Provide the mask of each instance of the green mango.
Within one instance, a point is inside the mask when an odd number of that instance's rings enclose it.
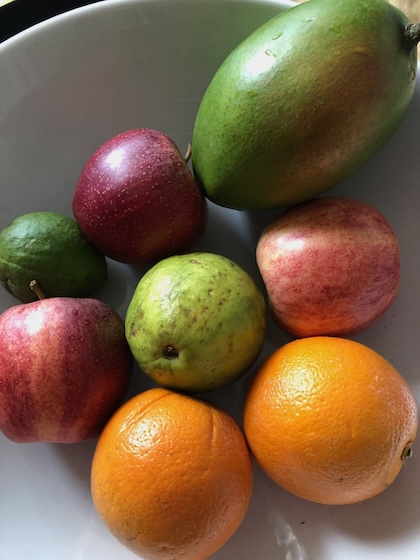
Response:
[[[208,198],[219,205],[239,209],[281,208],[308,200],[334,187],[372,157],[392,135],[402,121],[412,98],[416,80],[417,58],[416,46],[420,38],[419,24],[410,24],[404,14],[385,0],[311,0],[279,14],[256,30],[230,54],[217,71],[204,94],[197,113],[193,131],[191,160],[196,179]]]

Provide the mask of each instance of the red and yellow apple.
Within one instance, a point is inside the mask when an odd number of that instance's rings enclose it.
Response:
[[[388,221],[377,209],[360,200],[338,197],[321,197],[287,209],[272,221],[261,234],[256,249],[257,264],[267,291],[270,306],[274,319],[283,330],[296,337],[323,335],[344,336],[360,332],[378,320],[392,304],[398,291],[400,278],[400,254],[398,240]]]
[[[111,415],[122,402],[128,389],[132,368],[132,356],[125,338],[123,321],[115,311],[99,300],[87,298],[54,297],[11,307],[0,316],[0,429],[9,440],[22,443],[40,441],[62,443],[71,443],[96,438]]]

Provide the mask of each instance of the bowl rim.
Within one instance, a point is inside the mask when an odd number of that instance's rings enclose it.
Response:
[[[178,1],[184,4],[193,3],[207,3],[209,0],[103,0],[98,2],[77,7],[48,18],[33,25],[6,39],[0,43],[0,55],[11,48],[30,39],[35,38],[50,28],[55,28],[61,25],[66,25],[71,23],[76,24],[77,20],[88,15],[93,17],[93,14],[99,13],[111,12],[122,7],[128,7],[132,5],[164,3]],[[244,4],[269,4],[283,8],[284,11],[300,4],[294,0],[210,0],[213,3],[217,2],[221,3]]]

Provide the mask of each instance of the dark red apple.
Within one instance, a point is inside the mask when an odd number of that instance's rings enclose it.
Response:
[[[78,442],[96,437],[112,414],[123,401],[128,389],[132,368],[132,357],[125,339],[123,322],[117,313],[104,303],[95,299],[53,297],[35,302],[15,306],[5,311],[0,317],[0,429],[9,440],[22,443],[39,441],[63,443]]]
[[[268,294],[270,307],[277,323],[286,331],[296,337],[323,335],[345,336],[357,333],[370,326],[382,316],[393,302],[399,288],[400,274],[400,255],[398,241],[390,225],[383,215],[369,204],[354,199],[335,197],[323,197],[289,208],[271,222],[261,235],[257,245],[256,257],[258,266]]]
[[[197,185],[185,159],[173,141],[164,133],[151,129],[142,128],[126,131],[112,138],[99,148],[88,160],[78,180],[74,193],[72,206],[75,219],[90,242],[103,254],[117,261],[133,264],[147,264],[183,251],[201,237],[207,224],[207,202]]]

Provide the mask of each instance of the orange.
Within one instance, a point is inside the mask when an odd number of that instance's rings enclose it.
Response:
[[[251,384],[246,397],[244,409],[244,431],[256,461],[271,479],[288,491],[304,499],[325,504],[344,504],[362,501],[379,493],[394,481],[407,457],[411,456],[411,447],[416,435],[418,420],[417,405],[408,385],[399,372],[380,355],[364,345],[348,339],[329,337],[311,337],[290,342],[274,352],[261,366]]]
[[[235,532],[246,513],[252,490],[252,460],[243,432],[234,418],[215,406],[198,399],[161,388],[154,388],[146,391],[132,398],[115,413],[101,434],[94,455],[91,474],[92,494],[95,507],[110,531],[129,549],[148,560],[168,559],[175,560],[199,560],[207,558],[222,546]]]

